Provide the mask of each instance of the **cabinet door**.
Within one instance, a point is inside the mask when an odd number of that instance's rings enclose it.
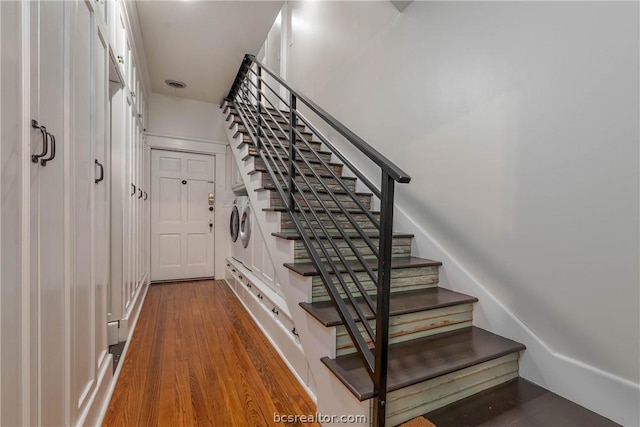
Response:
[[[93,56],[94,82],[93,82],[95,98],[92,103],[95,109],[94,120],[94,139],[93,144],[94,158],[94,236],[93,253],[95,269],[95,323],[97,368],[103,363],[108,352],[106,329],[107,317],[107,290],[109,278],[110,258],[110,177],[111,166],[110,157],[110,147],[108,135],[109,114],[108,93],[108,45],[105,34],[96,28],[93,37],[94,41]]]
[[[64,213],[64,159],[66,155],[63,130],[64,92],[64,32],[62,24],[68,2],[29,2],[31,33],[31,89],[31,118],[37,120],[40,126],[45,126],[49,136],[43,139],[43,131],[32,129],[31,154],[41,154],[46,141],[48,151],[37,163],[31,162],[30,263],[32,305],[30,309],[32,329],[30,371],[32,375],[31,389],[36,394],[31,396],[32,407],[30,425],[66,425],[64,388],[66,367],[65,361],[66,347],[65,303],[64,244],[66,219]],[[41,160],[52,158],[53,137],[56,143],[55,156],[43,167]]]
[[[119,321],[123,317],[126,276],[126,224],[125,211],[132,188],[127,176],[126,159],[126,129],[125,103],[124,91],[115,83],[111,83],[110,119],[110,140],[111,154],[110,158],[111,214],[111,270],[109,284],[108,298],[109,302],[108,307],[109,322]]]
[[[71,41],[70,70],[73,87],[71,95],[71,133],[70,138],[72,155],[70,164],[71,174],[71,308],[70,312],[71,338],[71,388],[72,418],[74,419],[84,406],[95,383],[96,368],[94,364],[95,356],[95,339],[94,335],[95,313],[95,300],[93,274],[93,244],[95,237],[93,233],[93,193],[95,164],[92,149],[95,137],[92,127],[92,84],[93,16],[85,2],[69,2]]]

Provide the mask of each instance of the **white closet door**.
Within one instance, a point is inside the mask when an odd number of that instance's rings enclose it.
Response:
[[[93,250],[95,266],[95,295],[96,307],[95,314],[96,320],[95,324],[97,357],[97,367],[102,364],[108,352],[107,333],[105,325],[107,321],[107,290],[110,276],[109,272],[110,266],[110,174],[111,170],[110,157],[110,147],[108,135],[109,114],[108,87],[108,45],[106,35],[96,29],[93,35],[94,41],[93,58],[95,100],[94,141],[94,226],[95,230]]]
[[[214,197],[214,156],[152,150],[152,187],[154,196],[152,200],[152,240],[151,245],[152,257],[151,276],[154,281],[214,277],[214,211],[210,209],[209,196]]]
[[[30,262],[31,270],[31,326],[31,351],[30,370],[32,374],[30,388],[33,393],[30,397],[32,405],[30,425],[63,425],[67,423],[65,416],[65,396],[64,389],[66,368],[65,359],[66,350],[65,317],[66,306],[65,295],[64,247],[66,219],[64,213],[64,171],[68,154],[65,144],[65,132],[63,115],[65,90],[64,65],[64,30],[62,24],[67,2],[29,2],[31,21],[31,118],[36,120],[49,134],[47,141],[47,154],[36,163],[31,162]],[[42,154],[44,142],[41,131],[32,128],[31,154]],[[45,159],[51,159],[44,167],[41,162]],[[56,150],[53,158],[53,147],[54,137]]]
[[[93,70],[91,61],[92,55],[93,25],[91,13],[85,2],[69,2],[71,28],[71,78],[74,84],[71,101],[72,111],[70,119],[72,124],[71,141],[71,214],[72,239],[71,256],[71,362],[71,392],[72,414],[76,415],[85,403],[95,382],[95,351],[94,322],[95,310],[93,258],[93,194],[95,162],[92,147],[95,137],[92,126],[94,120],[92,108],[92,82]]]

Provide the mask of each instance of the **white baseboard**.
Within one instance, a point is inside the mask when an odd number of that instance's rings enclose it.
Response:
[[[138,317],[149,285],[149,281],[145,279],[142,285],[138,287],[138,288],[127,311],[119,322],[119,342],[128,340],[134,327]]]
[[[76,425],[79,426],[101,426],[103,416],[101,413],[101,409],[105,401],[108,403],[111,394],[109,390],[111,382],[113,381],[113,358],[111,354],[107,354],[99,370],[97,380],[97,386],[94,391],[84,412],[79,418]]]
[[[95,416],[90,419],[95,421],[95,423],[84,425],[101,426],[109,406],[110,401],[114,391],[121,371],[124,364],[133,333],[138,320],[140,312],[148,290],[149,282],[145,281],[143,285],[139,287],[136,304],[139,307],[135,310],[131,310],[128,319],[128,334],[125,339],[126,343],[120,358],[119,364],[110,381],[106,382],[107,387],[103,397],[95,401],[92,406],[91,413],[95,412]],[[109,363],[110,370],[112,365]]]

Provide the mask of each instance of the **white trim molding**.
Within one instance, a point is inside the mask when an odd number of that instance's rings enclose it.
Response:
[[[146,132],[147,145],[152,149],[158,149],[180,151],[203,154],[222,154],[226,155],[226,148],[229,144],[226,142],[184,137],[162,134]]]

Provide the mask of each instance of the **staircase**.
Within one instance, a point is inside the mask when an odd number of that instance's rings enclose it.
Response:
[[[296,302],[313,321],[330,331],[335,341],[325,354],[307,354],[308,358],[319,358],[326,370],[313,375],[332,375],[359,401],[372,400],[370,425],[397,425],[431,411],[517,378],[519,353],[525,349],[524,345],[473,326],[473,306],[477,298],[438,287],[440,261],[412,257],[412,235],[392,230],[394,183],[409,183],[408,176],[310,101],[304,98],[251,56],[247,55],[223,108],[234,149],[256,186],[252,191],[265,203],[264,214],[276,214],[279,221],[271,235],[277,245],[291,247],[290,260],[282,266],[295,277],[306,278],[310,284],[307,298]],[[360,173],[295,106],[300,101],[381,167],[382,183],[377,187]],[[280,95],[279,87],[285,87],[290,95],[288,101]],[[264,73],[270,73],[269,81],[263,78]]]

